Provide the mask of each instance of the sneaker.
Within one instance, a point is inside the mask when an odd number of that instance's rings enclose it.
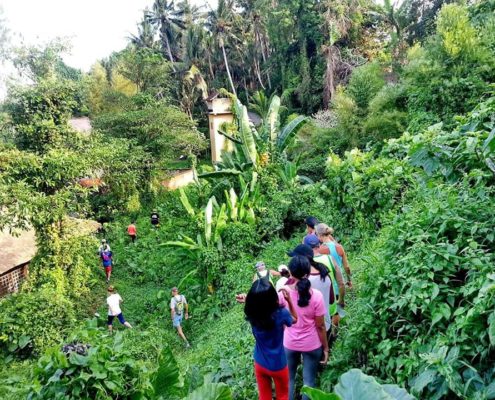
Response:
[[[185,347],[188,349],[191,347],[189,343],[187,342],[186,341]]]
[[[109,283],[109,279],[107,279],[106,282],[107,286]]]

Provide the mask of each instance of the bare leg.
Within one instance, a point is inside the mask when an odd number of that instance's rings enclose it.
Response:
[[[113,331],[113,326],[112,325],[108,325],[108,329],[111,334]]]
[[[130,323],[126,321],[124,324],[124,326],[125,326],[130,329],[132,329],[132,327]]]
[[[177,327],[177,331],[179,335],[186,343],[188,342],[187,339],[184,334],[182,330],[182,328],[183,327],[179,326]]]

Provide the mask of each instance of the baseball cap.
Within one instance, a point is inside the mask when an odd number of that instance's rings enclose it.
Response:
[[[305,244],[300,244],[297,246],[291,251],[287,253],[290,257],[299,256],[313,257],[314,256],[313,249],[309,246]]]
[[[282,272],[284,270],[288,270],[288,269],[287,265],[282,264],[282,266],[281,264],[278,268],[278,272]]]
[[[309,227],[314,229],[315,227],[319,222],[316,217],[308,216],[305,220],[305,224],[309,226]]]
[[[320,245],[320,241],[316,234],[312,233],[313,234],[305,235],[303,243],[306,245],[312,248],[315,248],[319,246]]]

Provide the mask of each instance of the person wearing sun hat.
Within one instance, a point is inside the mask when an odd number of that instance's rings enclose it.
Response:
[[[254,282],[259,279],[260,280],[265,281],[275,286],[273,283],[273,276],[281,276],[280,272],[272,270],[267,269],[265,263],[262,261],[258,261],[255,265],[256,272],[253,278],[253,282]]]

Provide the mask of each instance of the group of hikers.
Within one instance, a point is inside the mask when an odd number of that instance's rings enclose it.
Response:
[[[255,339],[254,366],[260,400],[272,400],[272,383],[274,383],[277,400],[296,400],[295,386],[297,370],[302,361],[303,382],[306,386],[315,387],[319,366],[328,363],[329,350],[337,335],[337,331],[340,320],[346,315],[344,302],[346,291],[352,287],[352,275],[344,248],[335,240],[332,228],[313,217],[307,217],[305,221],[307,231],[301,243],[287,254],[291,258],[288,265],[281,265],[275,270],[269,269],[263,261],[256,262],[252,285],[248,293],[235,295],[237,302],[244,304],[244,312]],[[187,347],[191,347],[182,329],[183,318],[189,319],[188,303],[185,296],[175,287],[171,289],[170,312],[173,326]],[[108,328],[111,332],[115,317],[126,327],[133,328],[124,318],[120,306],[122,299],[113,286],[109,286],[107,302],[108,306]],[[108,284],[111,274],[111,247],[103,240],[99,251],[106,274]],[[126,230],[132,243],[136,242],[137,230],[134,221]],[[159,227],[159,214],[154,210],[151,216],[152,227]],[[304,400],[309,398],[303,395]],[[108,264],[108,252],[110,259]]]

